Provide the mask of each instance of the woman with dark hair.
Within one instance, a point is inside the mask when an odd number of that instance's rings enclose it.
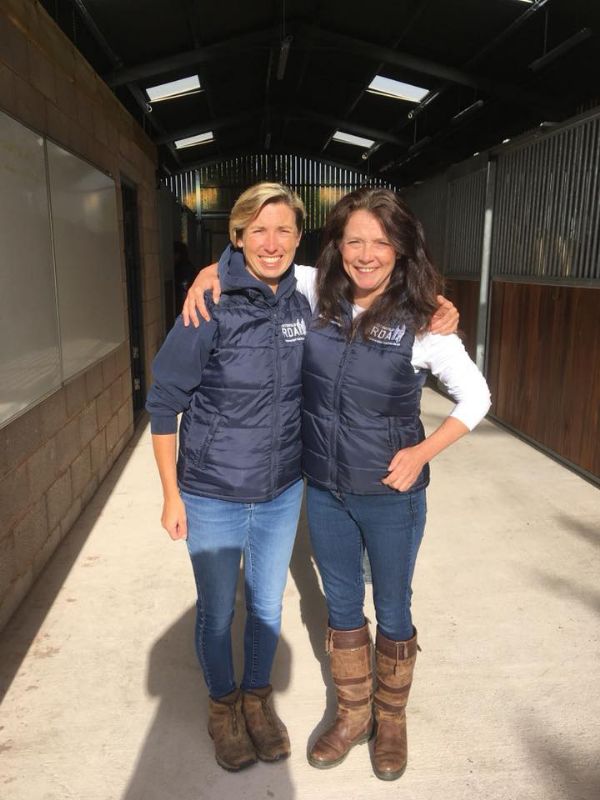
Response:
[[[310,748],[309,762],[320,769],[338,765],[356,743],[369,740],[375,721],[374,770],[379,779],[394,780],[405,771],[407,757],[405,710],[417,651],[417,639],[411,616],[411,583],[426,516],[425,488],[429,481],[428,461],[472,429],[490,408],[488,387],[457,336],[438,336],[428,331],[441,281],[428,255],[421,224],[399,196],[388,190],[363,188],[344,196],[331,211],[326,224],[322,252],[317,263],[317,292],[319,316],[306,339],[303,366],[303,468],[307,481],[307,509],[312,544],[325,592],[329,615],[327,645],[338,698],[337,720]],[[436,375],[459,403],[436,431],[426,437],[419,417],[421,392],[427,370]],[[370,560],[377,625],[376,648],[376,687],[373,693],[371,642],[363,611],[364,585],[362,558],[365,547]]]

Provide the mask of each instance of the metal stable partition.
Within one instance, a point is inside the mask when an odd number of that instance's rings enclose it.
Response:
[[[447,205],[448,183],[446,175],[442,174],[425,183],[421,183],[414,186],[403,189],[402,194],[413,211],[419,218],[423,225],[428,246],[435,264],[442,270],[444,257]]]
[[[517,280],[526,278],[541,282],[575,285],[600,281],[600,112],[597,111],[549,133],[539,134],[498,155],[496,206],[493,242],[492,275]]]
[[[197,214],[199,218],[209,215],[228,214],[240,193],[249,186],[259,181],[276,181],[288,185],[302,197],[307,210],[306,232],[319,231],[324,225],[327,214],[333,205],[346,193],[362,186],[394,188],[390,183],[353,169],[289,154],[256,154],[217,161],[168,177],[164,183],[185,205]]]
[[[478,278],[481,272],[487,169],[484,167],[466,175],[450,180],[448,184],[444,264],[444,272],[447,276]]]
[[[421,184],[404,189],[403,193],[422,220],[437,263],[448,278],[485,280],[497,278],[574,286],[599,284],[600,275],[600,108],[553,128],[538,129],[514,142],[501,145],[486,154],[476,156]],[[487,317],[487,285],[481,289],[479,316]],[[485,326],[479,318],[478,351],[482,346],[481,331]]]
[[[600,400],[600,374],[597,354],[600,348],[600,108],[558,125],[547,125],[471,159],[422,184],[404,190],[411,204],[423,215],[428,237],[442,239],[441,262],[448,283],[464,310],[463,323],[471,332],[477,362],[487,376],[494,396],[493,417],[504,426],[597,484],[600,480],[600,433],[596,411]],[[445,220],[443,228],[431,231],[432,220]],[[445,209],[438,202],[445,193]]]

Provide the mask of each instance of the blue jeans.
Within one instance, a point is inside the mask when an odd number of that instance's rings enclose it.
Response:
[[[281,604],[297,527],[304,483],[300,480],[273,500],[259,503],[241,503],[202,497],[180,492],[186,508],[188,528],[187,544],[192,563],[198,595],[195,637],[196,650],[210,695],[214,700],[236,689],[231,644],[231,625],[234,613],[236,589],[242,553],[244,560],[245,592],[247,615],[244,639],[244,672],[241,687],[245,689],[261,688],[270,684],[270,674],[281,627]]]
[[[322,580],[327,601],[330,627],[341,630],[357,629],[365,623],[363,610],[365,590],[363,567],[363,551],[366,546],[372,572],[373,596],[379,630],[388,638],[397,641],[408,640],[413,634],[411,611],[411,585],[418,550],[423,536],[426,514],[426,498],[424,489],[409,493],[378,495],[335,494],[309,485],[307,492],[307,513],[313,549]]]

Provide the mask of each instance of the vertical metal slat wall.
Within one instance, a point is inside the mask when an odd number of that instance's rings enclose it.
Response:
[[[516,148],[498,156],[493,242],[492,275],[516,279],[533,278],[537,281],[570,284],[600,280],[600,250],[599,245],[600,209],[598,174],[600,170],[600,114],[576,122],[565,128],[524,143]]]
[[[443,265],[448,290],[461,311],[461,322],[472,354],[474,332],[487,329],[487,376],[492,390],[494,419],[593,481],[600,483],[600,228],[600,109],[595,109],[550,130],[539,130],[456,166],[421,185],[403,191],[424,222],[429,240],[442,243],[437,261]],[[486,195],[486,170],[480,170],[482,156],[496,162],[487,190],[492,222],[489,298],[480,284]],[[441,210],[438,203],[445,192],[445,208]]]
[[[278,181],[288,185],[301,196],[305,203],[307,211],[306,231],[311,232],[322,228],[329,210],[344,194],[361,186],[374,186],[394,188],[389,182],[349,169],[323,162],[287,154],[260,154],[228,159],[169,177],[164,183],[176,195],[180,202],[202,217],[208,214],[228,214],[235,200],[243,190],[254,183],[264,180]]]
[[[421,184],[402,190],[402,194],[414,212],[418,216],[424,227],[426,239],[435,264],[441,270],[443,266],[445,241],[448,182],[446,176],[442,175],[432,179],[425,184]]]
[[[478,277],[481,269],[486,182],[486,169],[462,176],[449,182],[447,198],[448,205],[445,248],[444,273],[449,276],[461,276]]]

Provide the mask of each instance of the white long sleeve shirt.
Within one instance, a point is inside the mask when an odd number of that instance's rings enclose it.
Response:
[[[490,393],[485,379],[466,351],[459,337],[453,334],[447,336],[426,332],[415,337],[411,362],[415,371],[428,370],[439,379],[456,403],[450,415],[460,420],[471,430],[484,418],[491,405]],[[297,290],[307,298],[313,312],[317,306],[316,283],[316,269],[305,265],[296,265]],[[354,316],[360,314],[364,309],[354,305]]]

